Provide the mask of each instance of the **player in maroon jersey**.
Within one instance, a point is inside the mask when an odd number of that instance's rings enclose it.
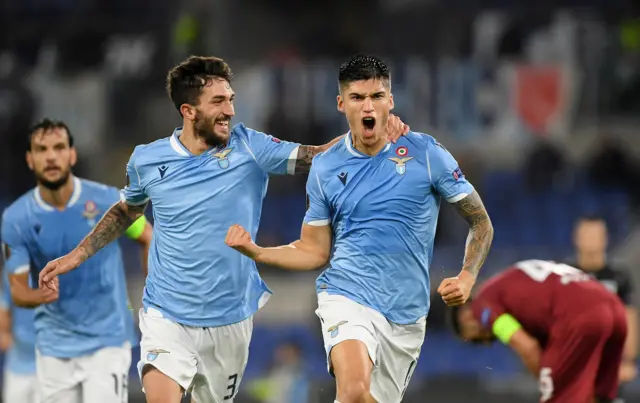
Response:
[[[596,403],[611,402],[615,399],[618,386],[618,373],[621,363],[627,331],[625,308],[616,296],[581,271],[568,265],[538,260],[529,260],[520,262],[488,280],[479,290],[476,296],[464,306],[452,309],[454,331],[464,340],[487,343],[497,339],[509,346],[520,356],[524,364],[538,378],[542,403]]]

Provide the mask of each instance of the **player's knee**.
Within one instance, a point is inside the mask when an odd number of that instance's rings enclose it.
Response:
[[[338,384],[338,401],[341,403],[368,403],[371,401],[370,390],[369,392],[370,385],[363,379],[354,379]]]

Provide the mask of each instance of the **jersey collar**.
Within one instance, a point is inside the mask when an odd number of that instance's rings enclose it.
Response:
[[[182,127],[177,127],[174,131],[171,137],[170,138],[170,144],[173,149],[179,154],[183,156],[191,156],[191,154],[178,139],[182,132]]]
[[[344,139],[345,145],[348,151],[348,152],[357,157],[364,158],[369,158],[373,156],[366,155],[361,153],[353,146],[351,138],[352,134],[350,130],[344,137]],[[386,146],[377,154],[379,155],[384,153],[388,151],[391,146],[390,142],[386,144]]]
[[[76,204],[80,197],[82,189],[82,183],[80,179],[76,177],[73,177],[73,183],[74,187],[72,195],[67,203],[66,208],[71,207]],[[44,201],[41,195],[40,190],[37,186],[34,190],[34,198],[37,205],[46,211],[53,211],[56,209]]]

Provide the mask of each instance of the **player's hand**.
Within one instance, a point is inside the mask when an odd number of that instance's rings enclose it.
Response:
[[[39,294],[39,300],[40,304],[48,304],[57,301],[59,298],[59,286],[58,279],[57,277],[52,281],[54,284],[55,290],[48,287],[43,288],[36,290]]]
[[[71,253],[49,262],[42,270],[39,275],[39,289],[49,288],[52,291],[57,291],[59,282],[57,276],[68,272],[78,267],[82,262],[82,260],[72,252]]]
[[[444,279],[441,283],[437,290],[446,304],[451,307],[463,305],[468,299],[474,284],[475,284],[475,278],[469,273],[462,271],[458,276]]]
[[[240,225],[234,225],[229,228],[225,241],[228,246],[253,259],[257,257],[260,249],[253,241],[250,234]]]
[[[387,122],[387,130],[388,140],[394,143],[396,143],[399,138],[405,135],[410,131],[410,127],[402,122],[400,118],[395,115],[390,114]]]

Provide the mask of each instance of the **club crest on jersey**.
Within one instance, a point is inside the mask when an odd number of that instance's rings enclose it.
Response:
[[[86,218],[88,222],[91,227],[95,226],[96,222],[96,218],[100,212],[99,211],[94,201],[87,201],[85,204],[85,209],[82,215]]]
[[[398,158],[393,157],[388,159],[392,161],[396,164],[396,170],[397,174],[402,175],[404,175],[406,171],[406,163],[414,158],[415,157],[410,157]]]
[[[220,168],[225,169],[229,167],[229,160],[227,157],[231,152],[234,149],[230,148],[221,151],[214,154],[212,156],[218,159],[218,164]]]

